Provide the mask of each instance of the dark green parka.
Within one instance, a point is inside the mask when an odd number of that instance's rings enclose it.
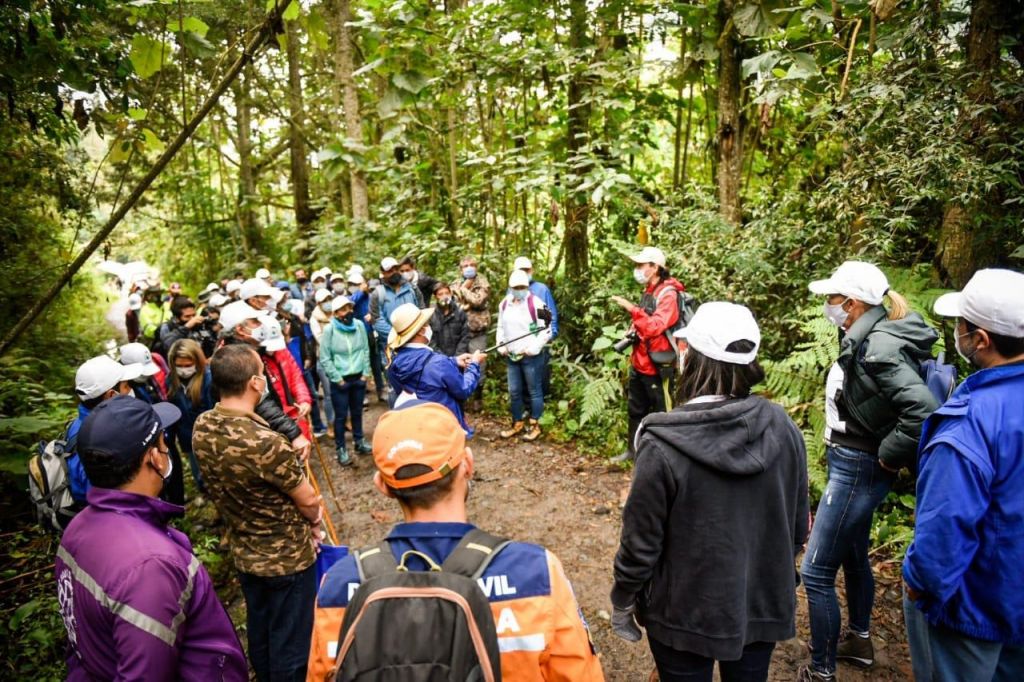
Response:
[[[937,332],[926,324],[921,316],[913,312],[898,320],[889,320],[884,306],[875,306],[864,313],[851,327],[842,340],[838,361],[845,375],[841,399],[852,417],[880,440],[878,455],[881,462],[890,468],[895,469],[912,464],[915,458],[923,422],[939,405],[920,375],[920,363],[931,357],[931,349],[938,338]]]

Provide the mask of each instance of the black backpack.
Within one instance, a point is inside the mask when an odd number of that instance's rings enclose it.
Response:
[[[671,350],[649,352],[649,356],[654,364],[662,366],[672,366],[676,363],[678,356],[678,342],[672,333],[689,324],[695,313],[697,306],[696,299],[687,292],[678,292],[673,287],[665,286],[655,296],[645,293],[639,304],[649,315],[653,314],[661,297],[667,293],[677,294],[676,299],[678,314],[676,322],[665,331],[665,335],[669,342]]]
[[[465,535],[450,556],[439,566],[424,554],[410,550],[397,563],[387,540],[377,546],[355,553],[361,584],[348,605],[340,631],[335,680],[345,682],[501,682],[500,654],[495,625],[490,605],[477,582],[490,563],[509,541],[475,529]],[[430,571],[411,571],[404,565],[410,555],[418,556],[430,565]]]

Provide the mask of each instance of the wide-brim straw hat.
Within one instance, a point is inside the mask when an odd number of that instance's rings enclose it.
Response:
[[[392,327],[388,337],[388,346],[393,349],[397,349],[409,342],[429,321],[434,313],[434,308],[419,309],[414,303],[407,303],[399,306],[391,313],[390,320]]]

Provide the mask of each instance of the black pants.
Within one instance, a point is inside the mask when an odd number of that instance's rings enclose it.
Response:
[[[661,682],[712,682],[715,659],[702,656],[693,653],[674,649],[649,637],[649,643],[658,671]],[[740,659],[735,661],[718,661],[719,669],[722,682],[766,682],[775,642],[756,642],[746,646]]]
[[[249,660],[259,682],[301,682],[305,681],[314,616],[314,605],[316,594],[316,563],[304,570],[290,575],[265,577],[239,572],[239,578],[247,609],[247,627]]]
[[[667,387],[669,397],[673,396],[675,367],[668,367],[660,370],[658,375],[646,375],[631,369],[629,374],[627,407],[628,415],[628,451],[635,456],[634,445],[635,435],[643,418],[652,412],[662,412],[666,410],[665,397],[665,388]],[[662,383],[667,381],[667,386]]]

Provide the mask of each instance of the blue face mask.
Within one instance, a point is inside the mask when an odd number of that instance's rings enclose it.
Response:
[[[462,274],[465,279],[470,279],[474,278],[477,274],[476,268],[473,266],[468,266],[462,270]]]
[[[529,294],[529,290],[527,289],[520,290],[516,289],[512,289],[511,292],[514,299],[520,301],[525,300]]]

